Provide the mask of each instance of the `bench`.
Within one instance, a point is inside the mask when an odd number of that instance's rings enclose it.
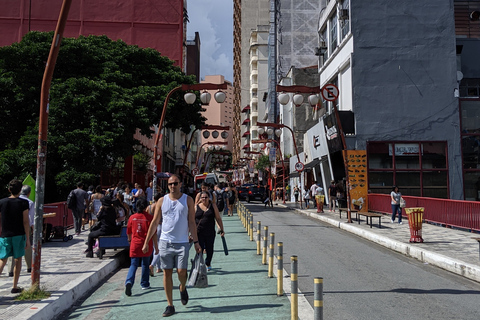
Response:
[[[479,243],[479,255],[480,253],[480,238],[471,238],[475,240]]]
[[[381,218],[383,215],[378,213],[368,212],[356,212],[356,220],[357,218],[359,225],[361,221],[360,216],[365,216],[367,224],[369,224],[368,222],[368,218],[370,218],[370,228],[372,228],[372,221],[374,217],[377,218],[379,218],[379,222],[378,224],[380,229],[381,227]]]
[[[99,259],[103,259],[103,250],[108,249],[114,249],[123,248],[121,249],[129,248],[130,245],[128,241],[127,232],[127,226],[122,226],[120,235],[100,236],[98,237],[98,241],[99,245],[98,250],[98,255]]]
[[[339,209],[340,220],[341,218],[342,211],[343,211],[348,214],[348,208],[339,208],[341,207],[337,208]],[[356,213],[359,211],[355,209],[350,209],[351,213]]]

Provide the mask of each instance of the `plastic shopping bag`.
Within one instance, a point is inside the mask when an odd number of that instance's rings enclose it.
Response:
[[[199,253],[197,253],[195,257],[192,261],[192,268],[190,273],[189,280],[187,285],[190,287],[200,288],[204,288],[208,287],[207,270],[206,266],[204,261],[203,254]]]

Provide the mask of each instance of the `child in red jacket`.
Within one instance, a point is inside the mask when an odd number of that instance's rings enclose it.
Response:
[[[143,198],[138,198],[136,204],[137,213],[129,217],[127,228],[127,236],[130,243],[130,250],[131,264],[127,276],[125,284],[125,293],[127,296],[131,296],[131,289],[134,283],[136,270],[141,264],[142,270],[141,283],[142,290],[150,289],[149,276],[149,271],[150,257],[152,254],[154,248],[158,248],[157,241],[157,237],[153,236],[149,244],[149,250],[146,254],[141,251],[151,222],[153,218],[153,216],[144,211],[148,205],[147,201]]]

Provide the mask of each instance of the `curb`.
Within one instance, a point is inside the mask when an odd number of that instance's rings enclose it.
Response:
[[[63,312],[69,309],[81,298],[93,288],[96,286],[107,276],[118,269],[125,259],[122,250],[109,260],[106,260],[90,272],[79,277],[74,281],[68,283],[57,291],[52,293],[51,297],[35,304],[26,310],[17,315],[14,319],[23,320],[34,320],[53,319],[58,316]]]
[[[282,207],[297,211],[302,214],[318,220],[320,220],[341,229],[387,248],[418,260],[422,262],[427,263],[448,271],[480,283],[480,267],[460,260],[451,258],[431,251],[416,247],[410,244],[397,241],[384,236],[378,235],[372,232],[358,228],[349,223],[339,221],[310,212],[282,205]]]

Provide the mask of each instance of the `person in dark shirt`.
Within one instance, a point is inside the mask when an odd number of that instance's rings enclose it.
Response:
[[[14,179],[9,184],[9,191],[12,196],[0,200],[0,273],[2,273],[7,261],[8,257],[13,256],[15,265],[14,270],[13,286],[10,293],[20,293],[24,289],[17,286],[22,264],[22,258],[25,254],[25,249],[30,247],[29,231],[30,227],[28,213],[29,209],[29,205],[28,201],[20,198],[19,197],[22,186],[22,181]]]
[[[88,247],[85,252],[87,258],[93,258],[93,247],[97,238],[100,236],[111,235],[116,235],[120,234],[120,229],[121,227],[117,225],[116,221],[117,217],[116,211],[114,207],[112,198],[110,196],[106,196],[100,200],[102,204],[101,208],[97,216],[98,220],[97,224],[92,227],[91,231],[88,237]]]

